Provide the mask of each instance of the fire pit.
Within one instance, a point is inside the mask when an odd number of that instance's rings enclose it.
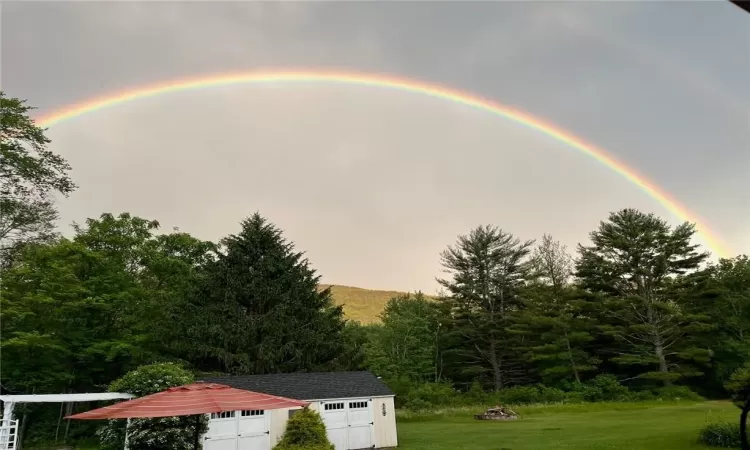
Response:
[[[518,415],[512,410],[506,407],[500,406],[496,406],[492,408],[489,408],[486,412],[482,414],[478,414],[474,416],[476,420],[514,420],[518,419]]]

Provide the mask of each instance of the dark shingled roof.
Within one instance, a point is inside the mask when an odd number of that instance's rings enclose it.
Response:
[[[330,372],[271,374],[259,375],[207,377],[199,381],[209,382],[227,385],[233,388],[241,389],[300,400],[320,400],[342,398],[356,398],[395,395],[382,381],[369,372],[365,371],[355,372]]]

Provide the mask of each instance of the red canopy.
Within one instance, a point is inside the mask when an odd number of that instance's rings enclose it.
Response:
[[[127,418],[164,417],[196,415],[225,411],[250,410],[267,410],[308,406],[306,402],[233,388],[225,385],[209,383],[197,383],[171,388],[165,391],[67,417],[69,419],[104,419]]]

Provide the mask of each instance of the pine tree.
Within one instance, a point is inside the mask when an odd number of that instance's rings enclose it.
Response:
[[[242,222],[242,232],[223,239],[215,261],[209,263],[200,278],[182,319],[186,324],[183,330],[185,348],[192,349],[191,355],[187,355],[199,368],[231,373],[254,374],[328,369],[343,351],[342,331],[345,323],[341,306],[333,306],[330,289],[319,290],[319,278],[301,252],[295,252],[294,245],[281,236],[283,232],[257,213]]]
[[[716,264],[711,264],[705,269],[692,275],[685,284],[687,293],[692,296],[694,309],[703,312],[709,316],[715,328],[709,333],[699,336],[712,353],[712,368],[705,381],[707,388],[713,387],[721,395],[723,385],[734,371],[746,361],[750,360],[750,260],[745,254],[729,259],[722,259]]]
[[[517,348],[524,345],[511,330],[523,305],[519,292],[523,285],[528,271],[527,256],[534,241],[522,242],[514,236],[494,226],[480,226],[466,235],[459,236],[457,244],[449,247],[441,253],[442,264],[448,273],[452,273],[452,280],[438,280],[450,295],[442,300],[451,311],[449,338],[462,340],[462,355],[465,359],[465,371],[481,372],[488,375],[494,388],[499,389],[524,380],[527,375]]]
[[[531,338],[532,345],[529,349],[529,358],[538,365],[544,382],[555,382],[572,377],[576,383],[581,383],[582,373],[596,369],[598,360],[588,352],[587,346],[594,339],[592,333],[595,322],[589,311],[592,305],[585,293],[571,285],[573,265],[572,257],[568,254],[565,247],[548,235],[544,235],[540,244],[534,251],[532,262],[532,281],[525,290],[524,295],[528,307],[518,328],[525,330]]]
[[[668,383],[687,375],[701,374],[691,363],[705,363],[708,359],[708,351],[692,344],[691,334],[706,328],[706,317],[692,314],[680,289],[679,277],[698,268],[708,255],[697,250],[698,246],[690,243],[695,231],[693,224],[685,223],[672,228],[661,218],[632,209],[625,209],[610,215],[609,220],[600,224],[599,229],[590,234],[592,246],[579,246],[580,257],[577,263],[577,275],[585,287],[596,293],[607,294],[607,300],[603,305],[612,324],[605,329],[624,345],[613,361],[623,365],[633,365],[640,378],[660,379]]]

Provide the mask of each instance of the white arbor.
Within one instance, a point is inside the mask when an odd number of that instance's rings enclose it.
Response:
[[[83,393],[81,394],[54,394],[32,395],[0,395],[0,399],[4,404],[2,422],[0,422],[0,450],[18,450],[17,442],[18,420],[13,420],[13,411],[16,404],[23,403],[66,403],[79,402],[102,401],[122,399],[132,399],[134,395],[122,393]]]

